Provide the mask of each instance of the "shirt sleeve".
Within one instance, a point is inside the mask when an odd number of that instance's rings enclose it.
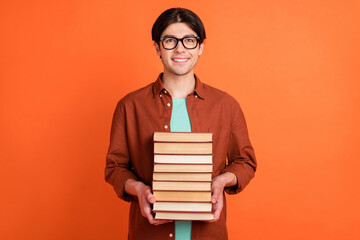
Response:
[[[243,190],[250,181],[254,176],[256,170],[257,164],[255,156],[254,150],[249,140],[247,127],[244,115],[237,101],[234,99],[235,102],[233,106],[230,135],[229,145],[227,153],[228,163],[224,170],[220,173],[230,172],[234,173],[237,178],[237,185],[232,187],[225,188],[225,191],[229,194],[234,194],[238,193]]]
[[[136,198],[126,193],[124,189],[125,183],[128,179],[133,179],[138,180],[137,176],[133,173],[131,164],[131,160],[128,148],[128,143],[127,139],[126,126],[125,109],[124,104],[120,101],[117,106],[114,113],[112,122],[110,138],[110,143],[106,158],[105,177],[106,182],[112,185],[118,197],[126,201],[131,201]]]

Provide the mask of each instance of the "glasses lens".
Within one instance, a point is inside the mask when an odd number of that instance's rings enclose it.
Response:
[[[187,37],[189,38],[184,38],[183,41],[184,47],[187,48],[192,49],[190,48],[195,48],[197,45],[197,39],[194,37]]]
[[[164,38],[163,41],[163,47],[166,49],[171,49],[175,48],[175,47],[177,43],[177,39],[175,38]]]

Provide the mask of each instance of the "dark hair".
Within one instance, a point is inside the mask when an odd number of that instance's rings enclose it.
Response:
[[[158,43],[160,40],[161,35],[166,28],[171,24],[181,22],[185,23],[197,34],[199,38],[199,42],[202,43],[206,37],[205,30],[204,26],[201,20],[195,13],[190,10],[183,8],[172,8],[163,12],[157,19],[154,24],[152,28],[152,40]]]

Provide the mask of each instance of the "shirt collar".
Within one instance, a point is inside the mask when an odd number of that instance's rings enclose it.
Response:
[[[198,98],[204,99],[205,97],[203,86],[203,84],[200,80],[196,74],[194,74],[195,78],[195,89],[193,93],[194,95],[200,97]],[[153,86],[153,90],[154,96],[158,96],[159,95],[161,91],[165,90],[161,80],[163,75],[163,73],[160,73],[157,79],[154,83]]]

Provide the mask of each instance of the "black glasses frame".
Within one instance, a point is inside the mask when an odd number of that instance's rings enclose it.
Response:
[[[164,49],[169,50],[175,49],[177,46],[179,41],[181,42],[184,47],[184,48],[189,49],[194,49],[198,46],[200,38],[201,37],[193,36],[192,36],[190,37],[177,38],[173,37],[161,37],[160,40]],[[196,43],[195,47],[189,48],[185,46],[183,40],[187,38],[194,38],[196,39]],[[172,48],[165,48],[164,44],[164,40],[169,38],[177,40],[176,41],[176,43],[174,47]]]

